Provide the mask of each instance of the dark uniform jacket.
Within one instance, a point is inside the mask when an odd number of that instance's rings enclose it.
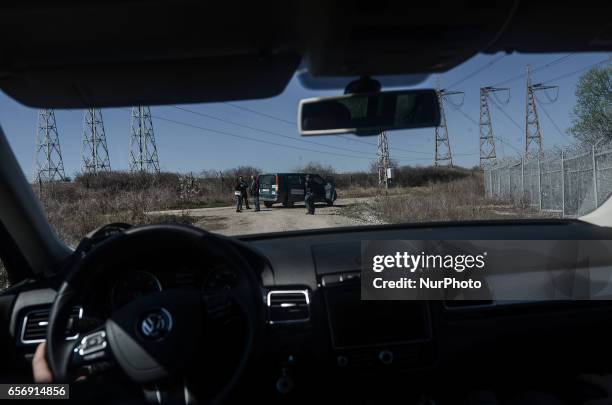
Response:
[[[305,193],[313,193],[313,189],[312,180],[310,180],[306,179],[304,185],[304,189]]]
[[[250,194],[255,197],[258,196],[259,196],[259,181],[256,177],[256,179],[252,181],[249,187]]]

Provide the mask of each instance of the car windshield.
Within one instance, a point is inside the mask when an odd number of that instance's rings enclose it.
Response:
[[[179,222],[230,235],[374,224],[528,218],[578,218],[604,203],[612,191],[612,145],[606,141],[612,136],[612,66],[610,54],[481,54],[444,74],[433,75],[413,88],[436,88],[439,94],[442,120],[439,127],[385,132],[371,136],[339,135],[300,138],[295,120],[300,99],[341,95],[344,89],[310,90],[295,76],[281,95],[270,99],[187,105],[148,106],[79,110],[40,110],[24,107],[4,94],[0,95],[0,121],[23,169],[60,237],[73,246],[87,233],[104,224],[115,222],[136,223]]]

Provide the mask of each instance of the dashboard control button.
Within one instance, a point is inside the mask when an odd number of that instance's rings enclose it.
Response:
[[[378,357],[381,363],[386,364],[384,365],[389,365],[393,362],[394,358],[393,352],[386,350],[384,350],[379,353]]]
[[[322,277],[322,283],[323,287],[330,287],[339,284],[343,282],[343,278],[342,274],[334,274],[330,275],[326,275]]]
[[[356,281],[360,280],[360,273],[358,272],[351,272],[349,273],[344,273],[342,274],[342,278],[344,282]]]
[[[342,356],[342,355],[337,357],[337,365],[340,367],[344,367],[348,366],[349,360],[346,356]]]

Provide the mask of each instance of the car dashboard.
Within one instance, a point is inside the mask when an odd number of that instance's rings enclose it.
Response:
[[[499,384],[500,379],[511,378],[517,386],[535,376],[544,382],[598,369],[612,369],[612,353],[607,342],[612,338],[612,304],[608,301],[519,302],[469,301],[361,301],[360,296],[361,240],[385,239],[610,239],[610,230],[575,221],[494,222],[453,225],[427,224],[416,226],[374,226],[247,236],[236,238],[234,243],[260,272],[261,298],[267,308],[264,346],[258,365],[248,381],[274,398],[286,398],[329,389],[342,395],[359,391],[378,399],[380,387],[392,388],[407,380],[416,388],[411,393],[435,392],[442,383],[449,391]],[[106,279],[99,283],[82,305],[74,309],[74,322],[95,322],[118,306],[143,294],[161,289],[227,290],[232,288],[236,275],[221,263],[210,262],[206,269],[192,268],[183,260],[178,263],[172,259],[146,264],[135,258],[118,279]],[[23,285],[14,296],[10,318],[10,335],[24,371],[36,344],[44,339],[46,319],[56,291],[38,281]],[[67,338],[78,338],[75,330],[68,330]],[[522,372],[512,377],[514,367],[520,367]]]

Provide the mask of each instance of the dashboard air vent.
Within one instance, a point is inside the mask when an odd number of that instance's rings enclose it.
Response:
[[[278,290],[268,292],[267,299],[267,304],[269,311],[269,321],[271,324],[300,322],[307,322],[310,318],[310,304],[308,290]]]
[[[48,308],[29,311],[24,317],[21,335],[21,343],[26,344],[33,344],[45,341],[47,331],[50,309]],[[71,315],[67,333],[67,339],[77,339],[78,334],[74,332],[76,328],[76,321],[82,318],[83,311],[81,307],[74,307]]]

